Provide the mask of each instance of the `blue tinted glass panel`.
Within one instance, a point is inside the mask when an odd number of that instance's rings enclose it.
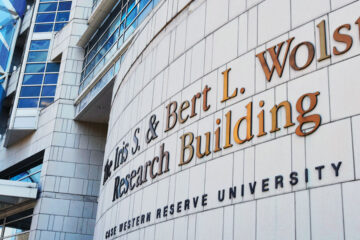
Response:
[[[55,96],[56,86],[43,86],[42,92],[41,96]]]
[[[137,20],[136,19],[126,31],[124,35],[124,39],[127,40],[128,37],[133,33],[136,28],[137,24]]]
[[[21,88],[20,97],[30,97],[39,96],[40,94],[40,86],[33,86],[29,87],[23,87]]]
[[[25,99],[19,99],[18,106],[18,108],[37,108],[38,103],[39,99],[37,98],[29,98]]]
[[[38,183],[40,182],[40,178],[41,174],[40,172],[38,173],[37,173],[33,175],[30,176],[26,175],[22,178],[18,178],[20,179],[22,180],[18,180],[16,181],[25,182]],[[13,180],[15,179],[10,179]]]
[[[30,179],[31,182],[36,183],[40,183],[40,179],[41,173],[39,173],[41,172],[37,173],[28,177],[27,179]]]
[[[134,31],[138,26],[152,10],[154,6],[159,3],[159,0],[117,0],[115,6],[107,17],[98,29],[97,33],[93,34],[86,48],[85,60],[83,66],[83,70],[81,76],[81,86],[86,85],[85,81],[91,80],[92,76],[96,74],[103,64],[109,60],[112,53],[112,44],[117,42],[117,48],[120,48],[123,44],[134,32]],[[120,22],[120,30],[117,36],[112,37],[112,32],[118,29],[119,24]],[[111,52],[107,55],[110,50]],[[121,20],[119,21],[119,16]]]
[[[46,74],[45,77],[44,84],[56,84],[58,79],[58,74]]]
[[[18,181],[25,182],[32,182],[31,178],[29,176],[25,178],[24,178],[21,180]]]
[[[39,6],[38,12],[45,12],[56,11],[57,9],[57,3],[40,3]]]
[[[50,105],[50,104],[54,102],[54,98],[41,98],[40,105],[40,107],[46,107]]]
[[[120,16],[116,18],[116,19],[112,24],[109,29],[109,32],[112,33],[115,29],[119,27],[120,23]]]
[[[70,12],[58,12],[56,19],[57,22],[62,22],[67,21],[69,20]]]
[[[55,26],[54,31],[59,31],[68,23],[56,23]]]
[[[135,18],[137,14],[137,8],[134,8],[131,12],[127,17],[126,22],[126,27],[130,25],[133,21]]]
[[[108,41],[104,46],[103,48],[105,51],[106,52],[110,49],[113,44],[114,44],[118,37],[118,32],[117,30],[114,34],[114,35],[111,36]]]
[[[20,173],[15,176],[11,177],[10,180],[14,181],[29,182],[33,182],[38,183],[40,179],[42,164],[39,165],[34,167],[30,169]]]
[[[35,24],[34,31],[35,32],[51,32],[53,28],[53,24]]]
[[[143,9],[150,0],[141,0],[140,3],[140,11]]]
[[[40,52],[30,52],[28,58],[28,62],[45,62],[47,59],[47,51],[42,51]]]
[[[128,5],[128,10],[126,11],[130,12],[134,6],[135,4],[135,0],[129,0]]]
[[[55,17],[55,13],[44,13],[42,14],[38,14],[36,18],[36,22],[38,23],[41,22],[39,23],[44,22],[54,22]]]
[[[140,14],[138,18],[138,24],[140,24],[151,11],[152,9],[152,4],[154,3],[150,3]]]
[[[42,169],[42,164],[39,165],[34,167],[27,171],[30,175],[31,174],[39,171]]]
[[[33,74],[31,75],[24,75],[23,85],[37,85],[42,83],[43,75],[41,74]]]
[[[25,73],[37,73],[44,72],[45,68],[45,64],[27,64],[25,69]]]
[[[15,176],[10,178],[10,180],[15,181],[16,181],[29,175],[25,172],[23,172]]]
[[[119,49],[122,45],[124,40],[123,36],[119,38],[118,43],[118,47]]]
[[[59,3],[59,7],[58,11],[62,11],[71,10],[71,8],[72,2],[70,1],[66,1],[68,2],[61,2]]]
[[[46,72],[59,72],[60,63],[48,63],[47,65]]]
[[[122,21],[125,19],[126,15],[126,9],[125,7],[122,11],[121,20]]]
[[[46,50],[48,49],[50,44],[50,40],[35,40],[31,41],[30,51],[31,50]]]

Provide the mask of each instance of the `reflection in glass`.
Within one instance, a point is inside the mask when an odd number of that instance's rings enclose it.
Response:
[[[56,11],[57,9],[57,4],[59,3],[40,3],[38,10],[38,12],[45,12]]]
[[[25,69],[25,73],[31,73],[44,72],[45,68],[45,64],[44,63],[38,64],[27,64]]]
[[[41,96],[55,96],[56,86],[43,86],[42,92]]]
[[[35,24],[34,31],[35,32],[51,32],[53,27],[53,24]]]
[[[29,238],[29,232],[31,225],[33,210],[34,209],[29,209],[24,211],[23,211],[7,217],[3,219],[1,219],[2,224],[6,226],[1,228],[1,236],[5,237],[0,239],[13,240],[28,240]]]
[[[71,3],[71,1],[67,1],[65,2],[61,2],[59,3],[59,7],[58,11],[62,11],[71,10],[72,1]]]
[[[23,85],[38,85],[42,83],[43,75],[44,74],[30,74],[28,75],[24,75]]]
[[[54,98],[41,98],[40,103],[40,107],[46,107],[50,105],[50,104],[54,102]]]
[[[60,12],[57,14],[56,21],[58,22],[67,21],[69,20],[70,12]]]
[[[68,23],[56,23],[54,29],[54,31],[59,31]]]
[[[111,47],[113,42],[117,47],[118,49],[122,48],[125,42],[134,32],[137,27],[145,18],[159,1],[160,0],[119,0],[116,5],[93,36],[87,45],[85,51],[85,59],[81,76],[81,84],[79,89],[79,93],[91,82],[93,77],[98,75],[99,71],[113,56],[116,51]],[[98,0],[95,0],[93,7],[97,4]],[[116,36],[111,34],[116,30]]]
[[[47,51],[40,51],[38,52],[29,52],[28,58],[28,62],[45,62],[47,59]]]
[[[38,23],[39,22],[53,22],[55,18],[55,13],[41,13],[43,14],[38,14],[36,18],[36,22]]]
[[[20,98],[18,104],[18,108],[36,108],[38,107],[38,103],[39,99],[37,98],[23,98],[25,99]]]
[[[59,72],[60,64],[61,63],[48,63],[46,68],[46,72]]]
[[[40,86],[34,86],[28,87],[24,86],[23,88],[22,86],[20,93],[20,97],[28,97],[39,96],[40,92]]]
[[[20,234],[19,235],[7,237],[4,238],[4,240],[28,240],[30,235],[30,233],[29,232],[25,232]]]
[[[47,32],[58,31],[62,29],[69,19],[72,2],[71,1],[55,0],[41,0],[41,2],[38,9],[38,13],[36,17],[36,23],[48,23],[46,24],[36,24],[34,28],[34,32]]]
[[[56,84],[58,79],[58,74],[46,74],[45,77],[44,84]]]
[[[46,50],[48,49],[50,44],[50,40],[33,40],[31,41],[30,50]]]
[[[38,164],[40,165],[35,166],[18,174],[10,178],[10,180],[17,181],[32,182],[39,183],[41,170],[42,168],[42,164]]]

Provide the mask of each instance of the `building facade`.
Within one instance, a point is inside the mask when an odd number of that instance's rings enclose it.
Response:
[[[360,1],[344,0],[86,0],[61,1],[37,0],[29,3],[18,34],[13,62],[1,114],[5,123],[1,132],[0,163],[0,221],[2,225],[0,239],[72,240],[93,239],[149,240],[188,239],[337,239],[358,239],[360,226],[360,147],[360,120],[358,68],[360,64]]]

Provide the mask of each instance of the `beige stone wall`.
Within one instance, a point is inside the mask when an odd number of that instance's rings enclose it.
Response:
[[[358,144],[360,140],[360,120],[358,68],[360,61],[359,29],[355,22],[359,18],[360,1],[323,0],[319,1],[275,0],[258,1],[250,0],[196,0],[177,15],[186,3],[174,0],[161,1],[148,20],[141,25],[141,29],[127,52],[114,87],[112,108],[105,151],[105,164],[107,159],[114,160],[116,148],[122,147],[124,141],[133,144],[133,135],[136,128],[141,128],[139,135],[141,150],[134,155],[130,154],[126,163],[112,173],[106,184],[101,186],[94,239],[104,239],[106,231],[142,214],[152,212],[151,222],[118,233],[114,239],[317,239],[355,239],[357,235],[360,210],[356,203],[360,200],[359,188],[360,158]],[[259,131],[257,115],[261,110],[258,104],[261,100],[265,101],[265,129],[268,134],[262,137],[254,137],[251,141],[231,147],[202,158],[195,157],[188,165],[179,166],[181,147],[180,136],[190,131],[196,136],[203,136],[207,131],[214,133],[217,127],[216,119],[221,118],[223,132],[226,128],[225,113],[232,111],[232,129],[238,119],[246,114],[245,105],[253,101],[253,131],[255,136]],[[264,72],[255,55],[291,37],[295,37],[289,51],[298,43],[309,41],[316,47],[315,58],[305,70],[295,71],[287,61],[281,78],[275,73],[270,82],[266,80]],[[279,111],[279,131],[270,134],[271,126],[270,110],[274,105],[286,100],[292,104],[292,119],[296,124],[296,102],[301,95],[319,91],[318,103],[313,113],[320,114],[322,119],[321,125],[315,133],[304,138],[295,134],[296,126],[285,128],[284,112]],[[170,154],[170,171],[146,183],[113,202],[115,176],[123,177],[158,154],[162,142]],[[203,90],[206,84],[211,88],[208,98],[211,108],[207,111],[201,111],[202,101],[197,102],[198,115],[165,133],[166,107],[171,101],[181,102],[192,98],[194,94]],[[351,24],[351,31],[345,31],[352,36],[353,46],[347,53],[319,62],[320,52],[320,40],[317,26],[322,20],[326,20],[327,50],[331,54],[334,46],[343,51],[345,44],[334,41],[332,33],[342,24]],[[176,213],[165,218],[155,219],[155,209],[207,193],[208,205]],[[218,190],[240,185],[255,181],[259,183],[253,195],[246,187],[244,196],[217,201]],[[245,93],[224,103],[220,102],[223,92],[223,72],[229,68],[229,89],[245,88]],[[149,144],[144,141],[150,118],[154,113],[160,122],[157,130],[158,138]],[[294,186],[290,186],[288,174],[295,171],[299,173],[299,183]],[[277,175],[285,175],[284,187],[275,188],[274,180]],[[302,48],[297,55],[298,65],[306,63],[306,52]],[[335,176],[330,164],[342,162],[339,176]],[[262,180],[269,178],[269,192],[261,191]],[[315,167],[325,165],[321,181]],[[304,170],[309,169],[310,179],[307,184],[304,179]],[[226,137],[222,132],[222,145]]]

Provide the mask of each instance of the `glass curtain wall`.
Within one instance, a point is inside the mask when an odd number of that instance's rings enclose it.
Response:
[[[81,83],[79,93],[85,88],[117,51],[129,37],[160,0],[119,0],[110,13],[93,36],[85,48],[85,56],[82,74],[81,77]]]
[[[72,3],[71,1],[55,0],[40,0],[38,11],[36,18],[36,23],[34,28],[34,32],[46,32],[59,31],[66,25],[69,20],[71,7]]]
[[[50,43],[50,40],[32,40],[31,43],[26,66],[23,80],[18,104],[18,108],[41,108],[46,107],[54,101],[59,70],[60,66],[60,62],[52,62],[48,61],[48,51]]]
[[[111,67],[101,78],[90,91],[80,102],[77,106],[76,111],[78,113],[84,109],[90,101],[92,101],[97,95],[116,75],[119,70],[122,61],[125,53],[124,52],[120,59],[117,60],[115,64],[111,66]]]

